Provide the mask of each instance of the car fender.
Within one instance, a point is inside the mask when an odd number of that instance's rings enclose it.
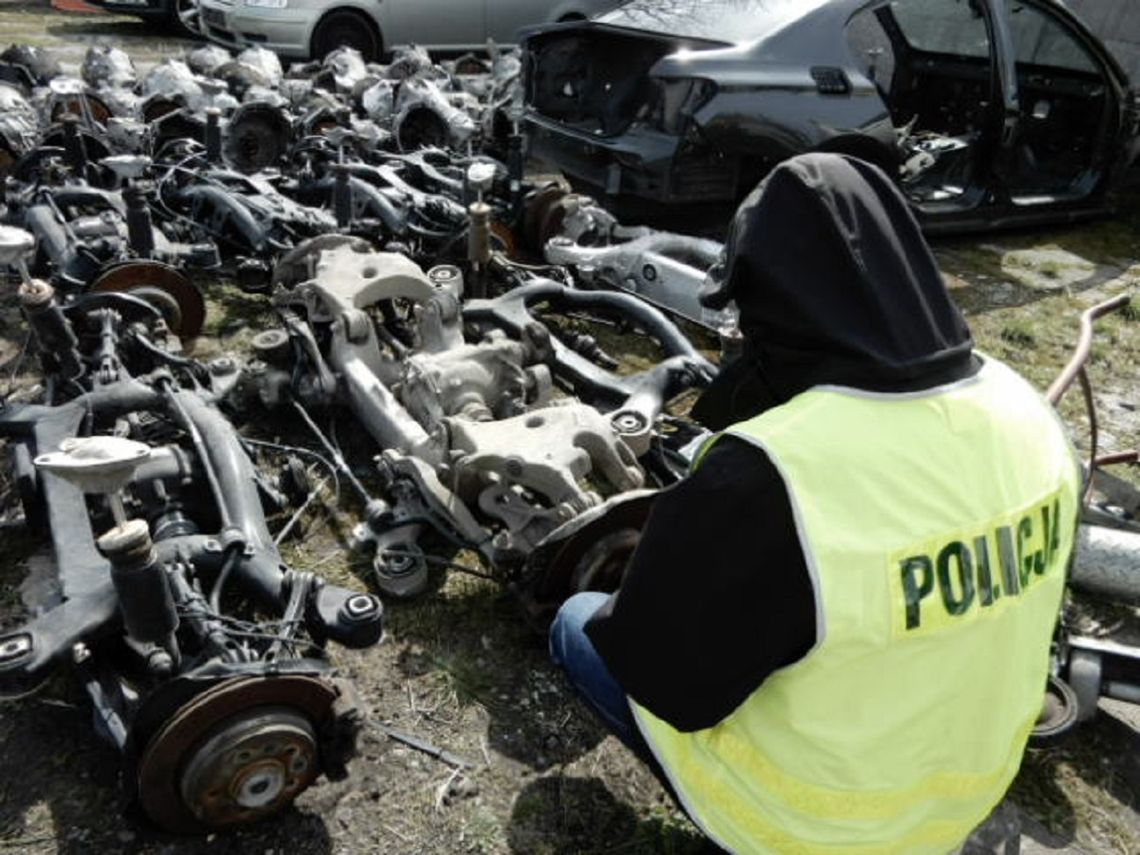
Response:
[[[816,149],[841,140],[848,144],[871,145],[887,159],[894,146],[894,133],[889,114],[874,88],[869,86],[865,92],[854,88],[849,95],[821,95],[809,75],[806,69],[799,72],[786,71],[773,76],[771,85],[720,89],[711,100],[694,114],[693,119],[705,142],[727,153],[746,153],[754,151],[759,140],[767,147],[792,154]],[[714,79],[719,88],[722,82]]]

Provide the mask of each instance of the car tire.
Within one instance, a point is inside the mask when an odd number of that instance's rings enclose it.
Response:
[[[359,52],[365,62],[376,62],[381,59],[383,46],[380,34],[375,24],[368,16],[350,9],[334,9],[323,17],[315,27],[311,41],[312,59],[321,60],[329,53],[341,47],[355,48]]]
[[[170,0],[167,22],[172,32],[181,37],[196,39],[203,38],[198,0]]]

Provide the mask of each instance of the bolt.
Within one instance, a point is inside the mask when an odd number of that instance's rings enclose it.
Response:
[[[646,428],[646,421],[640,414],[633,412],[624,412],[616,415],[612,420],[612,424],[615,430],[620,434],[628,434],[640,432]]]
[[[91,653],[88,647],[84,643],[80,642],[73,645],[71,650],[73,662],[78,665],[83,663],[90,659]]]

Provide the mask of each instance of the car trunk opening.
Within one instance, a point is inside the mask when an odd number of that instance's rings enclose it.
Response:
[[[527,103],[540,115],[578,130],[604,137],[620,135],[635,121],[652,121],[665,130],[688,93],[672,82],[655,81],[647,72],[664,56],[683,50],[695,51],[723,47],[723,43],[652,35],[643,35],[588,27],[582,29],[558,30],[533,36],[526,43]]]

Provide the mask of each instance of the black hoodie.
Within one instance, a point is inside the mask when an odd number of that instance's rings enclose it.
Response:
[[[717,431],[778,405],[815,386],[829,384],[883,392],[908,392],[954,382],[978,371],[967,326],[949,296],[932,255],[904,198],[887,176],[872,164],[837,155],[815,154],[797,157],[778,166],[740,207],[730,228],[722,277],[702,299],[714,308],[735,300],[745,338],[745,355],[721,374],[693,412]],[[587,625],[587,633],[613,674],[631,697],[679,730],[708,728],[725,718],[774,671],[802,659],[815,641],[814,597],[785,485],[769,459],[756,447],[728,437],[717,443],[694,474],[658,497],[620,590]]]

